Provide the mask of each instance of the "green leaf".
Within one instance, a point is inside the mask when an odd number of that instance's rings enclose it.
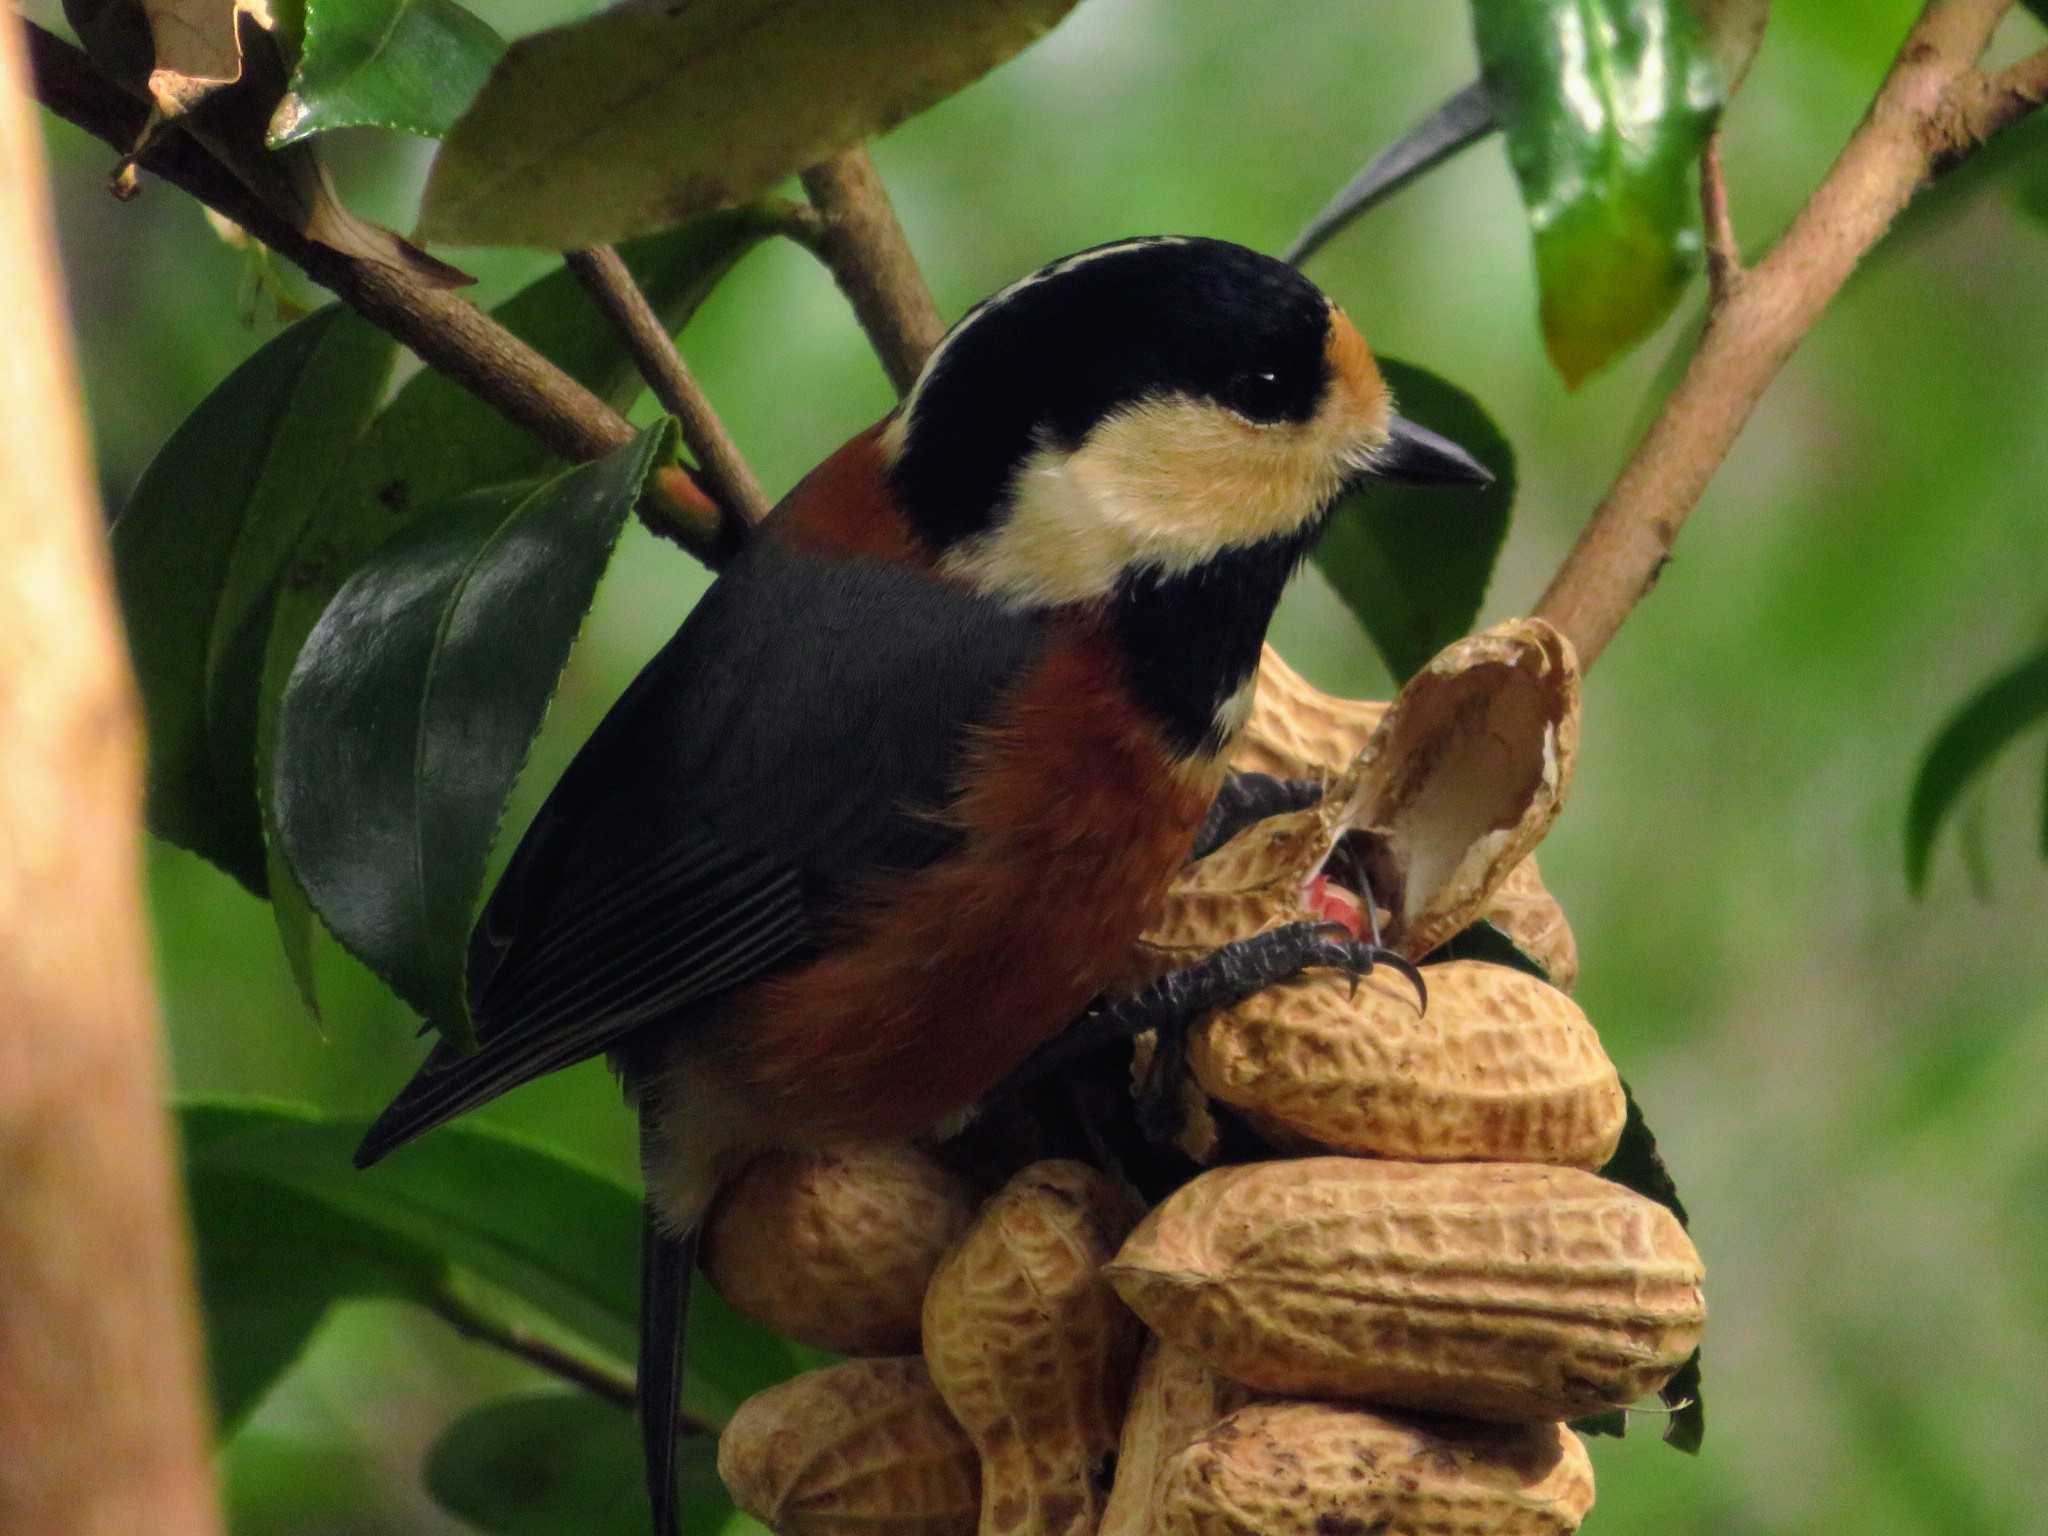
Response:
[[[148,811],[152,831],[212,861],[259,895],[266,889],[265,854],[255,779],[256,709],[264,645],[291,551],[325,486],[335,478],[358,440],[388,376],[395,350],[390,339],[341,306],[331,306],[285,331],[242,364],[185,420],[149,465],[112,530],[115,577],[142,694],[149,740]]]
[[[265,657],[257,719],[257,780],[265,800],[265,836],[275,849],[276,827],[268,796],[273,781],[277,707],[300,648],[343,581],[375,548],[414,520],[423,508],[450,500],[474,489],[533,476],[562,462],[532,437],[442,374],[426,369],[409,380],[375,421],[326,495],[292,558],[291,579],[279,597]],[[494,310],[494,319],[621,410],[639,394],[643,384],[611,326],[603,322],[572,273],[559,267]],[[737,260],[777,228],[765,209],[749,206],[709,215],[681,229],[626,246],[620,252],[670,332],[678,332]],[[279,934],[309,1007],[313,1006],[310,914],[285,861],[272,852],[270,886]]]
[[[1600,1171],[1601,1177],[1620,1184],[1668,1208],[1683,1226],[1689,1226],[1689,1217],[1647,1122],[1625,1079],[1621,1082],[1626,1102],[1626,1120],[1615,1154]],[[1664,1435],[1665,1442],[1688,1454],[1697,1454],[1703,1441],[1705,1423],[1700,1355],[1698,1348],[1659,1393],[1660,1399],[1673,1410]],[[1621,1433],[1620,1429],[1593,1431]]]
[[[1550,973],[1544,965],[1517,945],[1509,935],[1490,921],[1481,920],[1473,923],[1446,941],[1419,962],[1423,966],[1454,960],[1469,960],[1498,965],[1517,970],[1547,983],[1551,981]]]
[[[663,228],[692,213],[760,193],[786,177],[886,129],[965,86],[1038,38],[1072,9],[1073,0],[707,0],[697,4],[629,4],[516,41],[439,150],[423,197],[421,227],[427,239],[462,244],[527,244],[570,249]]]
[[[1934,842],[1944,821],[1956,807],[1967,787],[2013,739],[2048,717],[2048,645],[1989,681],[1966,701],[1934,737],[1923,758],[1911,792],[1906,820],[1905,857],[1908,886],[1917,894],[1924,890]]]
[[[615,1406],[579,1394],[549,1393],[508,1397],[480,1405],[449,1426],[427,1454],[424,1479],[431,1494],[447,1511],[492,1536],[555,1536],[572,1530],[587,1536],[646,1536],[653,1522],[643,1476],[640,1440],[632,1415]],[[715,1471],[715,1440],[696,1435],[679,1448],[683,1530],[708,1536],[736,1517]]]
[[[637,1358],[640,1205],[635,1191],[553,1152],[478,1124],[449,1125],[364,1173],[352,1168],[351,1155],[369,1122],[261,1100],[199,1100],[179,1108],[212,1370],[224,1424],[239,1419],[293,1360],[334,1300],[369,1295],[399,1297],[442,1311],[457,1292],[472,1309],[476,1281],[511,1297],[615,1362]],[[699,1418],[722,1424],[744,1397],[824,1359],[732,1313],[699,1276],[694,1288],[686,1401]]]
[[[1403,414],[1461,444],[1494,472],[1496,479],[1486,487],[1409,487],[1369,481],[1340,505],[1315,554],[1318,565],[1367,630],[1397,682],[1406,679],[1446,645],[1469,632],[1486,591],[1507,527],[1516,486],[1516,456],[1503,434],[1473,397],[1432,373],[1408,363],[1382,357],[1379,364]]]
[[[273,801],[280,841],[296,877],[331,932],[452,1040],[470,1039],[464,975],[469,930],[499,820],[625,520],[654,467],[674,452],[675,426],[666,418],[619,451],[546,481],[541,487],[474,492],[389,541],[348,579],[305,642],[280,705]]]
[[[1543,335],[1553,363],[1572,387],[1648,334],[1664,319],[1700,263],[1701,239],[1693,173],[1722,99],[1722,84],[1694,11],[1681,0],[1474,0],[1474,31],[1484,77],[1505,127],[1510,161],[1522,191],[1534,239]]]
[[[336,127],[372,126],[436,138],[445,134],[488,77],[506,45],[493,28],[455,0],[306,0],[303,48],[287,91],[271,121],[267,141],[275,149]]]
[[[1499,124],[1484,82],[1476,81],[1460,89],[1365,165],[1309,222],[1285,251],[1282,259],[1297,266],[1342,230],[1384,200],[1497,129]]]

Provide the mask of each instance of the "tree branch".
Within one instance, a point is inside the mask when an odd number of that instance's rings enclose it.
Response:
[[[50,228],[40,136],[25,103],[20,38],[9,20],[0,29],[0,315],[0,639],[0,1049],[0,1532],[212,1536],[220,1527],[207,1433],[191,1261],[160,1088],[162,1065],[141,896],[141,731],[124,642],[116,619]]]
[[[2041,53],[1988,80],[1973,68],[2011,0],[1930,0],[1906,38],[1868,113],[1821,184],[1774,247],[1711,305],[1706,328],[1683,376],[1534,610],[1571,637],[1583,666],[1590,666],[1659,573],[1684,522],[1770,382],[1857,264],[1924,183],[2028,112],[2048,93],[2048,60]]]
[[[907,393],[944,329],[929,290],[896,216],[885,188],[865,148],[857,146],[802,172],[802,184],[824,222],[816,249],[847,298],[899,395]]]
[[[443,1288],[427,1306],[465,1337],[508,1353],[565,1382],[631,1412],[637,1407],[636,1385],[633,1376],[571,1352],[531,1330],[506,1321],[477,1306],[453,1290]],[[686,1413],[678,1417],[679,1428],[684,1434],[715,1436],[715,1428]]]
[[[768,499],[707,397],[683,361],[665,325],[646,298],[623,259],[609,245],[565,253],[565,262],[618,332],[635,359],[640,372],[666,410],[680,421],[682,437],[699,465],[699,477],[710,494],[728,514],[757,524],[769,509]]]
[[[1718,127],[1709,135],[1700,167],[1705,266],[1709,282],[1710,304],[1724,306],[1746,275],[1733,227],[1722,156],[1722,138]]]
[[[239,224],[446,375],[565,458],[587,461],[630,442],[634,430],[618,412],[475,306],[394,266],[349,256],[307,238],[257,198],[198,144],[180,131],[158,133],[136,162]],[[106,79],[81,51],[32,23],[25,24],[36,97],[57,114],[126,155],[149,114],[146,104]],[[716,500],[680,472],[663,476],[652,526],[714,564],[736,541]]]

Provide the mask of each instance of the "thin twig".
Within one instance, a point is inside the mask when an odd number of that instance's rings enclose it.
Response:
[[[566,1350],[538,1334],[485,1312],[449,1288],[442,1288],[427,1304],[429,1309],[464,1336],[514,1356],[559,1379],[632,1412],[638,1404],[633,1376]],[[693,1435],[715,1435],[716,1429],[685,1413],[677,1420],[682,1433]]]
[[[857,146],[802,172],[802,184],[824,222],[817,250],[852,307],[899,395],[907,393],[944,329],[928,287],[907,242],[885,188],[865,148]]]
[[[193,140],[176,130],[158,133],[136,162],[239,224],[443,373],[565,458],[587,461],[630,442],[634,430],[618,412],[475,306],[392,265],[350,256],[308,239],[255,196]],[[102,76],[83,52],[32,23],[25,28],[36,97],[60,116],[127,154],[148,115],[147,105]],[[649,525],[713,563],[735,543],[715,500],[686,475],[663,476],[664,491]]]
[[[1983,142],[2048,101],[2048,48],[2043,49],[1992,75],[1974,74],[1959,83],[1953,94],[1959,118],[1956,128],[1963,143],[1973,144]]]
[[[2037,55],[1988,80],[1973,68],[2011,0],[1930,0],[1907,36],[1867,115],[1823,181],[1774,247],[1709,312],[1708,323],[1684,375],[1546,590],[1535,611],[1571,637],[1583,666],[1589,667],[1661,571],[1679,531],[1765,389],[1862,257],[1926,181],[2017,120],[2048,96],[2048,58]]]
[[[1718,127],[1709,137],[1701,159],[1700,190],[1703,219],[1704,255],[1712,305],[1724,306],[1746,275],[1732,223],[1722,155],[1722,137]]]
[[[565,253],[564,261],[609,320],[634,357],[641,373],[664,408],[680,422],[683,440],[695,456],[703,486],[727,513],[757,524],[769,509],[768,498],[681,356],[667,328],[638,285],[625,261],[609,245]]]

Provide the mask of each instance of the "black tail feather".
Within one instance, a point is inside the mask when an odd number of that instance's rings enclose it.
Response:
[[[678,1428],[685,1363],[684,1342],[697,1239],[695,1229],[679,1237],[664,1231],[650,1203],[643,1207],[641,1311],[637,1394],[647,1481],[655,1536],[679,1536],[679,1507],[676,1487]]]

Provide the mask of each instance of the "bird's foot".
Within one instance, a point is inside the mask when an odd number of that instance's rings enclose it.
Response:
[[[1200,859],[1220,848],[1248,826],[1277,815],[1308,809],[1321,801],[1325,789],[1321,782],[1313,779],[1282,779],[1268,774],[1249,772],[1234,774],[1225,780],[1195,837],[1190,859]]]
[[[1416,990],[1419,1005],[1426,1007],[1426,988],[1420,973],[1403,955],[1356,937],[1343,925],[1301,920],[1226,944],[1195,963],[1169,973],[1130,994],[1100,999],[1061,1033],[1034,1052],[1012,1075],[1007,1086],[1023,1088],[1097,1051],[1149,1031],[1158,1031],[1162,1043],[1175,1031],[1182,1037],[1175,1050],[1185,1051],[1184,1032],[1202,1015],[1238,1004],[1266,988],[1318,968],[1340,969],[1356,979],[1382,965],[1404,976]]]

